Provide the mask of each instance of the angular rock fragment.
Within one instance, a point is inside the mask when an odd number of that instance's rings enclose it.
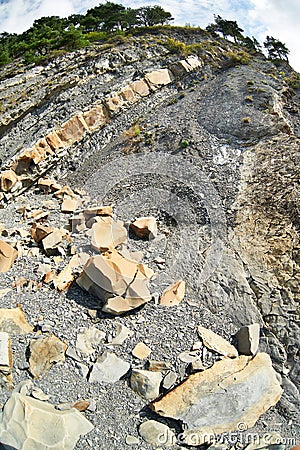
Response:
[[[49,371],[53,364],[64,361],[65,359],[65,353],[67,345],[54,335],[48,336],[43,336],[37,339],[32,339],[30,342],[30,354],[29,363],[30,365],[29,370],[32,375],[36,378],[42,378]]]
[[[54,231],[54,228],[52,227],[45,226],[40,224],[34,223],[31,228],[30,231],[31,236],[34,240],[34,241],[38,243],[40,242],[47,236]]]
[[[86,354],[90,354],[94,352],[96,347],[102,342],[104,341],[106,336],[104,332],[100,330],[99,330],[95,327],[89,327],[91,328],[86,328],[83,333],[79,333],[77,336],[76,347],[76,349]]]
[[[124,98],[122,95],[116,94],[116,95],[105,100],[105,104],[110,113],[115,113],[119,111],[124,103]]]
[[[161,361],[149,360],[147,366],[147,370],[157,372],[168,371],[170,368],[171,364],[167,362]]]
[[[71,406],[79,411],[86,411],[90,405],[90,402],[86,400],[79,400]]]
[[[128,328],[122,324],[117,323],[116,326],[117,329],[117,333],[110,343],[110,345],[122,345],[125,341],[125,340],[130,337],[135,333]]]
[[[55,131],[53,132],[48,134],[45,138],[48,144],[52,150],[58,150],[59,148],[63,148],[63,146],[64,146],[62,142]]]
[[[25,317],[24,313],[21,307],[17,306],[18,307],[10,309],[2,308],[0,310],[0,332],[6,332],[10,334],[24,334],[29,333],[33,331],[33,327],[28,324]]]
[[[234,359],[225,358],[215,363],[210,369],[190,375],[185,381],[160,399],[152,403],[152,409],[160,415],[183,421],[187,429],[184,433],[184,442],[189,445],[200,445],[208,441],[212,435],[237,430],[240,423],[244,423],[246,429],[251,428],[262,414],[278,402],[282,394],[282,390],[278,381],[269,356],[264,353],[259,353],[253,358],[245,356],[240,356]]]
[[[94,382],[113,383],[117,381],[129,371],[130,367],[129,363],[117,357],[115,354],[105,351],[102,355],[98,357],[96,362],[93,366],[89,378],[89,382]]]
[[[82,202],[81,201],[79,198],[75,198],[67,196],[65,196],[61,207],[61,211],[64,213],[74,213],[75,210],[79,207],[80,207]]]
[[[0,272],[7,272],[12,266],[16,259],[18,255],[18,251],[9,244],[6,242],[2,240],[0,240]]]
[[[110,223],[102,222],[98,223],[94,223],[92,227],[92,233],[91,246],[95,249],[101,251],[105,251],[113,249],[117,246],[127,241],[127,231],[122,221],[113,221]]]
[[[14,171],[10,169],[10,170],[3,171],[1,174],[0,183],[0,187],[3,192],[9,192],[17,182],[18,181],[18,177]]]
[[[142,97],[148,96],[150,94],[149,85],[143,80],[137,80],[132,83],[129,86],[133,91],[135,93]]]
[[[125,258],[114,249],[101,255],[94,256],[89,259],[85,267],[77,282],[81,287],[105,302],[104,310],[113,314],[120,314],[138,307],[151,300],[148,284],[149,282],[149,274],[154,273],[144,266],[133,261]]]
[[[259,339],[260,327],[258,323],[255,323],[250,325],[246,326],[240,328],[236,335],[238,350],[240,354],[249,355],[254,355],[257,353],[259,344]]]
[[[150,354],[151,353],[151,349],[145,344],[143,342],[139,342],[134,348],[132,351],[133,356],[141,360],[146,359]]]
[[[9,375],[11,374],[12,366],[12,360],[11,341],[8,333],[4,332],[0,332],[0,372],[5,375]]]
[[[160,299],[160,304],[164,306],[175,306],[179,304],[183,299],[185,294],[185,283],[183,280],[179,280],[167,288],[163,293]]]
[[[57,410],[50,404],[27,396],[17,392],[13,392],[10,398],[6,403],[4,407],[3,414],[0,419],[0,442],[17,450],[45,449],[62,450],[73,450],[78,440],[81,435],[85,435],[93,429],[93,425],[78,411],[74,408],[68,410],[62,411]]]
[[[71,285],[75,278],[74,271],[79,269],[83,267],[87,262],[89,255],[85,253],[80,253],[73,256],[65,268],[57,275],[53,276],[53,283],[55,288],[59,291],[65,291]]]
[[[119,296],[114,297],[108,298],[102,309],[103,312],[117,316],[123,314],[139,307],[145,304],[145,301],[142,299],[137,299],[133,302],[126,298]]]
[[[107,118],[104,106],[102,105],[97,105],[95,107],[83,114],[84,119],[90,131],[94,132],[95,131],[100,128],[104,126],[108,119]]]
[[[121,88],[120,94],[123,96],[124,100],[131,104],[135,103],[138,101],[138,97],[134,94],[133,90],[128,86],[127,86],[122,89]]]
[[[145,370],[137,369],[133,369],[131,374],[130,383],[132,389],[136,392],[142,397],[147,400],[152,400],[158,397],[160,388],[161,382],[163,378],[162,374],[160,372],[156,372]]]
[[[163,69],[160,69],[147,74],[145,78],[149,84],[152,89],[155,90],[162,86],[172,83],[173,77],[170,71],[166,68]]]
[[[64,244],[69,244],[71,241],[70,237],[66,234],[68,233],[63,230],[55,229],[45,237],[41,241],[45,252],[47,256],[56,255],[60,254],[58,247]]]
[[[82,231],[86,228],[85,222],[85,218],[82,212],[79,214],[74,216],[69,219],[70,228],[72,233],[78,233]]]
[[[201,326],[197,326],[197,332],[199,336],[202,340],[204,345],[211,350],[215,351],[215,352],[228,357],[237,357],[238,355],[237,349],[226,340],[212,331]]]
[[[144,441],[156,447],[166,446],[167,447],[172,446],[176,444],[176,437],[173,431],[166,425],[160,422],[153,420],[149,420],[142,423],[139,427],[139,432],[140,436],[144,439]]]
[[[63,127],[55,132],[64,145],[71,145],[76,142],[80,141],[85,133],[88,129],[88,127],[82,115],[83,114],[78,114],[70,119],[61,126]]]
[[[83,212],[86,222],[88,222],[92,217],[99,216],[112,216],[113,213],[112,206],[108,205],[110,206],[98,206],[89,208],[84,210]]]
[[[136,235],[137,236],[141,238],[152,239],[156,237],[158,232],[156,218],[154,217],[140,217],[132,223],[131,222],[130,227]]]

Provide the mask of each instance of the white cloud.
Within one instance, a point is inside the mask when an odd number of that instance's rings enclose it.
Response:
[[[253,6],[250,17],[250,25],[255,31],[260,25],[259,38],[264,39],[266,35],[270,35],[286,44],[290,51],[290,62],[293,67],[300,72],[300,48],[299,50],[300,34],[299,20],[300,14],[300,4],[299,0],[252,0]]]

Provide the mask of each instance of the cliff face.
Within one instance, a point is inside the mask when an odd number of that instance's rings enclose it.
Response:
[[[198,43],[191,56],[170,51],[169,30],[163,34],[134,37],[110,47],[100,46],[63,56],[43,67],[4,69],[0,86],[1,115],[0,140],[2,202],[1,221],[15,227],[13,216],[15,208],[34,199],[40,201],[36,189],[38,179],[46,175],[72,187],[83,189],[96,203],[113,204],[118,217],[130,222],[137,216],[156,216],[161,230],[169,229],[163,238],[146,249],[146,263],[162,258],[165,266],[158,266],[159,277],[153,282],[153,291],[160,291],[175,280],[184,279],[187,284],[187,304],[176,311],[157,310],[148,303],[142,312],[145,328],[141,330],[141,322],[125,317],[124,324],[135,326],[136,336],[158,345],[154,359],[169,359],[182,377],[182,368],[175,355],[191,346],[193,338],[187,335],[188,328],[200,323],[227,337],[236,333],[239,327],[256,322],[261,326],[260,350],[269,354],[282,383],[283,393],[280,401],[258,422],[254,430],[261,432],[266,423],[270,430],[292,437],[299,436],[300,410],[299,299],[300,264],[299,247],[299,148],[300,136],[299,91],[290,86],[295,74],[286,64],[277,67],[260,55],[247,55],[227,41],[211,39],[204,33],[174,31],[172,36],[188,45]],[[106,394],[102,393],[103,413],[116,438],[109,448],[119,448],[118,433],[123,438],[130,428],[124,417],[129,415],[127,393],[120,396],[115,388],[110,392],[112,401],[119,402],[120,416],[113,415]],[[89,300],[73,292],[60,294],[60,303],[72,300],[89,308]],[[22,307],[33,321],[38,312],[30,310],[35,292],[22,297]],[[67,320],[69,327],[86,326],[89,318]],[[107,440],[96,433],[90,439],[103,449]],[[109,321],[103,317],[100,326],[111,328]],[[18,291],[12,293],[12,301],[17,302]],[[60,335],[66,339],[64,323]],[[58,385],[53,396],[59,398]],[[86,244],[83,240],[78,242],[80,248]]]

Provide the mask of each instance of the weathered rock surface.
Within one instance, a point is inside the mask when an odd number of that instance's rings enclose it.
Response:
[[[117,381],[128,372],[130,368],[130,364],[118,357],[114,354],[106,351],[98,357],[96,362],[93,366],[91,372],[89,376],[89,380],[92,384],[94,382],[107,383],[113,383]]]
[[[0,272],[7,272],[12,266],[16,259],[18,255],[18,251],[9,244],[6,242],[2,240],[0,240]]]
[[[10,309],[4,308],[0,308],[0,331],[3,332],[9,333],[10,335],[15,334],[24,334],[29,333],[33,331],[33,327],[29,325],[26,320],[24,312],[20,306]]]
[[[29,362],[30,366],[29,369],[32,375],[36,378],[43,378],[50,369],[52,365],[65,360],[65,353],[67,345],[54,335],[50,335],[48,336],[43,336],[37,339],[31,340],[30,345],[30,355]]]
[[[88,433],[93,429],[93,425],[86,419],[74,408],[64,411],[59,411],[50,404],[29,397],[17,392],[13,392],[10,398],[5,405],[1,418],[0,427],[0,442],[17,450],[47,449],[60,450],[72,450],[75,446],[80,436]]]
[[[151,297],[148,286],[150,276],[154,273],[147,268],[147,267],[125,258],[114,249],[101,255],[94,256],[89,259],[81,275],[77,280],[78,285],[105,302],[104,311],[114,314],[120,314],[140,306],[149,301]]]
[[[165,395],[162,399],[152,403],[153,410],[163,416],[181,420],[189,428],[185,433],[185,442],[191,445],[199,445],[208,440],[211,435],[237,430],[240,423],[245,423],[247,428],[251,428],[262,414],[278,402],[282,394],[282,390],[278,381],[269,356],[263,353],[259,353],[252,359],[245,356],[241,356],[232,360],[224,359],[216,363],[210,369],[190,375],[184,382]]]
[[[153,400],[159,396],[160,385],[163,378],[161,373],[138,369],[133,369],[131,374],[130,383],[132,389],[136,392],[142,397],[147,400]]]
[[[243,327],[238,331],[236,335],[238,350],[240,354],[249,355],[254,355],[257,353],[259,344],[260,327],[259,324],[252,324]]]
[[[10,375],[12,370],[12,360],[11,341],[8,333],[4,332],[0,332],[0,372],[5,375]]]
[[[144,422],[140,425],[139,429],[139,433],[142,438],[148,443],[156,447],[163,446],[161,445],[168,447],[174,445],[176,442],[176,438],[174,432],[166,425],[162,423],[158,422],[154,420],[151,420]]]
[[[166,288],[162,295],[160,299],[160,304],[164,306],[175,306],[179,304],[183,299],[185,294],[185,282],[182,280],[176,282],[170,286]]]
[[[202,340],[204,345],[208,348],[222,355],[229,357],[238,357],[238,352],[235,347],[223,338],[210,330],[200,326],[197,327],[197,332],[199,336]]]
[[[158,232],[156,218],[154,217],[140,217],[130,224],[130,227],[138,237],[142,238],[153,239],[156,237]]]
[[[96,347],[102,342],[105,340],[105,333],[95,327],[90,327],[92,328],[86,328],[83,333],[78,333],[76,343],[76,349],[86,354],[89,354],[94,352]]]
[[[104,251],[111,250],[123,243],[127,242],[127,231],[123,225],[123,221],[112,221],[108,223],[106,222],[95,223],[92,227],[92,233],[91,244],[93,248],[100,251]]]

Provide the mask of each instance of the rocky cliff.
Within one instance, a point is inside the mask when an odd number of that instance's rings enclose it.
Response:
[[[47,400],[33,393],[40,387],[54,405],[67,410],[79,400],[87,401],[85,416],[94,426],[92,432],[84,421],[77,448],[153,448],[157,434],[156,424],[138,435],[136,430],[145,417],[170,426],[168,433],[178,433],[173,446],[209,444],[203,437],[208,432],[225,445],[233,431],[230,448],[261,448],[273,444],[286,450],[299,443],[300,420],[299,289],[299,140],[300,129],[298,76],[285,62],[275,65],[259,53],[251,54],[225,40],[213,38],[201,30],[168,28],[71,53],[38,67],[8,66],[2,70],[0,86],[1,116],[0,132],[2,240],[18,251],[18,257],[4,249],[0,250],[12,268],[1,273],[1,313],[20,304],[34,330],[21,335],[1,328],[12,339],[11,385],[34,376],[35,387],[27,385],[26,397]],[[259,347],[254,352],[229,355],[210,345],[196,331],[198,326],[206,327],[238,346],[237,330],[252,324],[260,324]],[[116,225],[113,237],[114,245],[101,242],[112,213],[98,208],[112,204],[115,217],[129,224],[139,217],[156,217],[158,230],[145,240],[134,234],[132,226],[124,236],[123,224]],[[42,361],[43,370],[34,368],[32,342],[50,339],[52,332],[63,345],[48,363]],[[111,292],[121,298],[121,307],[110,304],[95,274],[111,263],[127,282],[126,295],[120,288],[120,280],[108,275]],[[158,300],[163,291],[179,279],[186,285],[184,300],[173,290],[175,306],[168,307]],[[136,263],[128,283],[129,261],[123,267],[118,257],[132,259],[127,250],[144,253],[143,262]],[[148,294],[141,294],[141,285],[135,287],[143,301],[127,293],[139,277],[150,281]],[[4,443],[20,448],[21,438],[9,438],[9,416],[0,431]],[[66,265],[80,252],[96,256],[83,271],[79,260],[72,266]],[[123,345],[114,345],[115,328],[125,331]],[[76,448],[59,436],[55,448]],[[0,401],[4,402],[11,396],[4,381]],[[40,442],[34,433],[21,442]],[[51,354],[46,340],[39,353]],[[203,392],[200,382],[210,386],[210,395]],[[106,366],[117,379],[103,376]],[[134,348],[137,343],[146,344],[141,354]],[[151,410],[144,407],[160,395],[164,396],[152,404]],[[201,439],[192,442],[193,429]],[[46,246],[45,237],[57,232]],[[79,285],[71,282],[81,272]],[[24,396],[24,387],[13,396]],[[154,380],[146,372],[161,376]],[[251,442],[259,434],[261,443]],[[92,215],[99,218],[89,225]]]

